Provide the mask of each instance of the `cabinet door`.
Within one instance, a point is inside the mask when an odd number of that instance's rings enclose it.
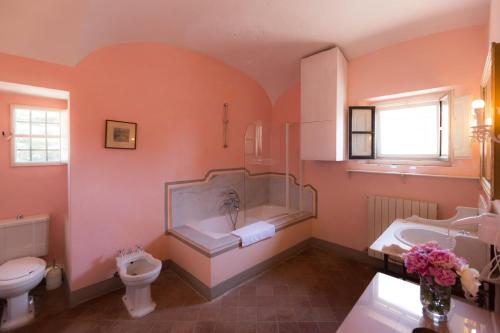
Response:
[[[337,47],[334,49],[322,52],[303,59],[301,62],[301,122],[307,122],[331,120],[336,119],[336,114],[338,94],[338,80],[337,76],[339,52]]]
[[[304,160],[340,161],[344,160],[343,154],[344,150],[342,146],[337,145],[343,145],[343,140],[336,137],[343,134],[336,130],[336,121],[322,121],[318,122],[301,123],[301,159]]]

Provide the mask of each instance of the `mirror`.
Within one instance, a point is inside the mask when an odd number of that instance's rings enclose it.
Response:
[[[480,181],[483,189],[489,198],[493,198],[494,191],[493,188],[493,146],[491,140],[485,140],[480,143]],[[481,86],[481,97],[485,102],[484,115],[485,123],[492,125],[492,128],[495,128],[494,121],[492,90],[492,72],[491,51],[490,49],[485,66]]]

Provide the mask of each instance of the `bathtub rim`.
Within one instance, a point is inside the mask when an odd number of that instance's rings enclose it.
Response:
[[[241,240],[238,236],[230,235],[217,240],[211,239],[212,243],[219,243],[217,246],[211,247],[206,244],[194,240],[187,235],[191,234],[197,234],[198,237],[202,238],[209,238],[209,237],[198,231],[186,226],[175,228],[167,231],[167,236],[171,236],[175,238],[207,257],[212,258],[236,248],[241,247]],[[314,219],[316,218],[313,214],[305,212],[300,212],[292,216],[287,216],[281,219],[272,222],[276,227],[276,232],[279,232],[298,223],[304,222],[310,219]],[[185,229],[189,229],[188,233]]]

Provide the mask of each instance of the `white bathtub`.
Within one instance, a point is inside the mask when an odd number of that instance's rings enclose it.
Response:
[[[237,227],[238,228],[260,221],[264,221],[269,222],[284,216],[293,212],[292,210],[287,210],[285,207],[272,205],[262,205],[240,212],[238,216]],[[217,239],[227,236],[233,231],[233,227],[228,215],[213,217],[198,221],[188,223],[187,226],[204,234],[212,238]]]

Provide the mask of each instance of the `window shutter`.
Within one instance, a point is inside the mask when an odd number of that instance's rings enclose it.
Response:
[[[349,109],[349,159],[375,159],[375,106],[351,106]]]

